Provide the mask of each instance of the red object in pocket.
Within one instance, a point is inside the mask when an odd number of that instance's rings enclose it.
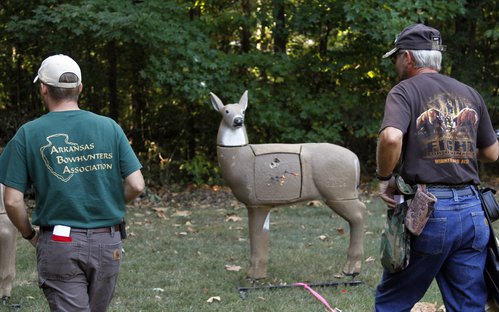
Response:
[[[72,242],[72,237],[68,236],[64,236],[54,235],[53,233],[52,237],[52,241],[63,242]]]

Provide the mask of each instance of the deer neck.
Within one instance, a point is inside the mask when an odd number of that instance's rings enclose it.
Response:
[[[248,145],[248,139],[245,127],[243,126],[236,129],[227,127],[222,123],[219,128],[217,139],[217,146],[224,146],[229,147],[234,146],[241,146]]]

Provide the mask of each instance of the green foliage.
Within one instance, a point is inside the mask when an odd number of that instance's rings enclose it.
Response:
[[[499,128],[499,59],[498,1],[457,1],[429,0],[407,1],[358,0],[218,1],[154,0],[79,0],[62,2],[53,0],[5,0],[0,7],[0,98],[1,142],[5,143],[21,124],[44,113],[37,90],[32,81],[40,62],[49,54],[64,53],[76,59],[82,67],[84,90],[80,103],[82,108],[113,117],[123,126],[146,168],[151,170],[145,174],[156,184],[187,183],[191,182],[220,183],[216,162],[215,140],[219,117],[210,107],[208,93],[215,92],[225,103],[237,101],[245,89],[249,91],[249,107],[247,117],[248,134],[252,143],[281,142],[329,142],[343,145],[353,150],[365,165],[363,173],[369,175],[374,171],[376,135],[382,118],[385,96],[397,80],[393,65],[380,57],[392,47],[395,36],[403,27],[415,22],[427,23],[441,30],[447,49],[444,59],[444,72],[472,85],[479,90],[488,104],[493,122]],[[171,158],[166,169],[156,153],[152,158],[149,149],[152,142],[163,156]],[[276,33],[286,44],[286,51],[275,52]],[[276,12],[284,9],[284,18]]]
[[[180,170],[184,172],[190,178],[185,182],[191,181],[198,185],[202,185],[206,183],[210,185],[215,185],[221,183],[219,171],[218,167],[216,167],[213,161],[207,159],[200,155],[196,155],[189,161],[181,165],[180,166]]]

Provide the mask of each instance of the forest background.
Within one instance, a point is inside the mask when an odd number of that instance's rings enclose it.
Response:
[[[446,49],[442,72],[475,87],[485,99],[495,127],[499,127],[499,1],[461,0],[413,0],[409,1],[351,0],[83,0],[66,1],[46,0],[2,0],[0,6],[0,146],[4,146],[22,124],[45,113],[33,79],[42,60],[49,55],[61,53],[72,56],[82,68],[84,89],[80,102],[81,108],[111,117],[123,127],[144,166],[144,174],[149,185],[222,184],[216,159],[216,134],[221,117],[210,107],[209,92],[214,92],[226,103],[237,102],[244,91],[249,89],[249,104],[246,121],[250,143],[270,143],[329,142],[348,147],[360,157],[364,179],[372,177],[375,170],[375,151],[377,134],[382,118],[386,94],[397,81],[395,69],[391,61],[380,56],[392,48],[395,37],[405,26],[419,21],[441,30]],[[486,173],[497,173],[498,163],[485,167]]]

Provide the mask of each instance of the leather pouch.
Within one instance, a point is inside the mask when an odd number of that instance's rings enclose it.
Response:
[[[428,192],[426,186],[418,183],[416,192],[408,207],[407,213],[405,217],[405,225],[408,231],[410,231],[414,236],[419,236],[423,230],[430,216],[434,209],[434,205],[438,199],[434,195]]]

